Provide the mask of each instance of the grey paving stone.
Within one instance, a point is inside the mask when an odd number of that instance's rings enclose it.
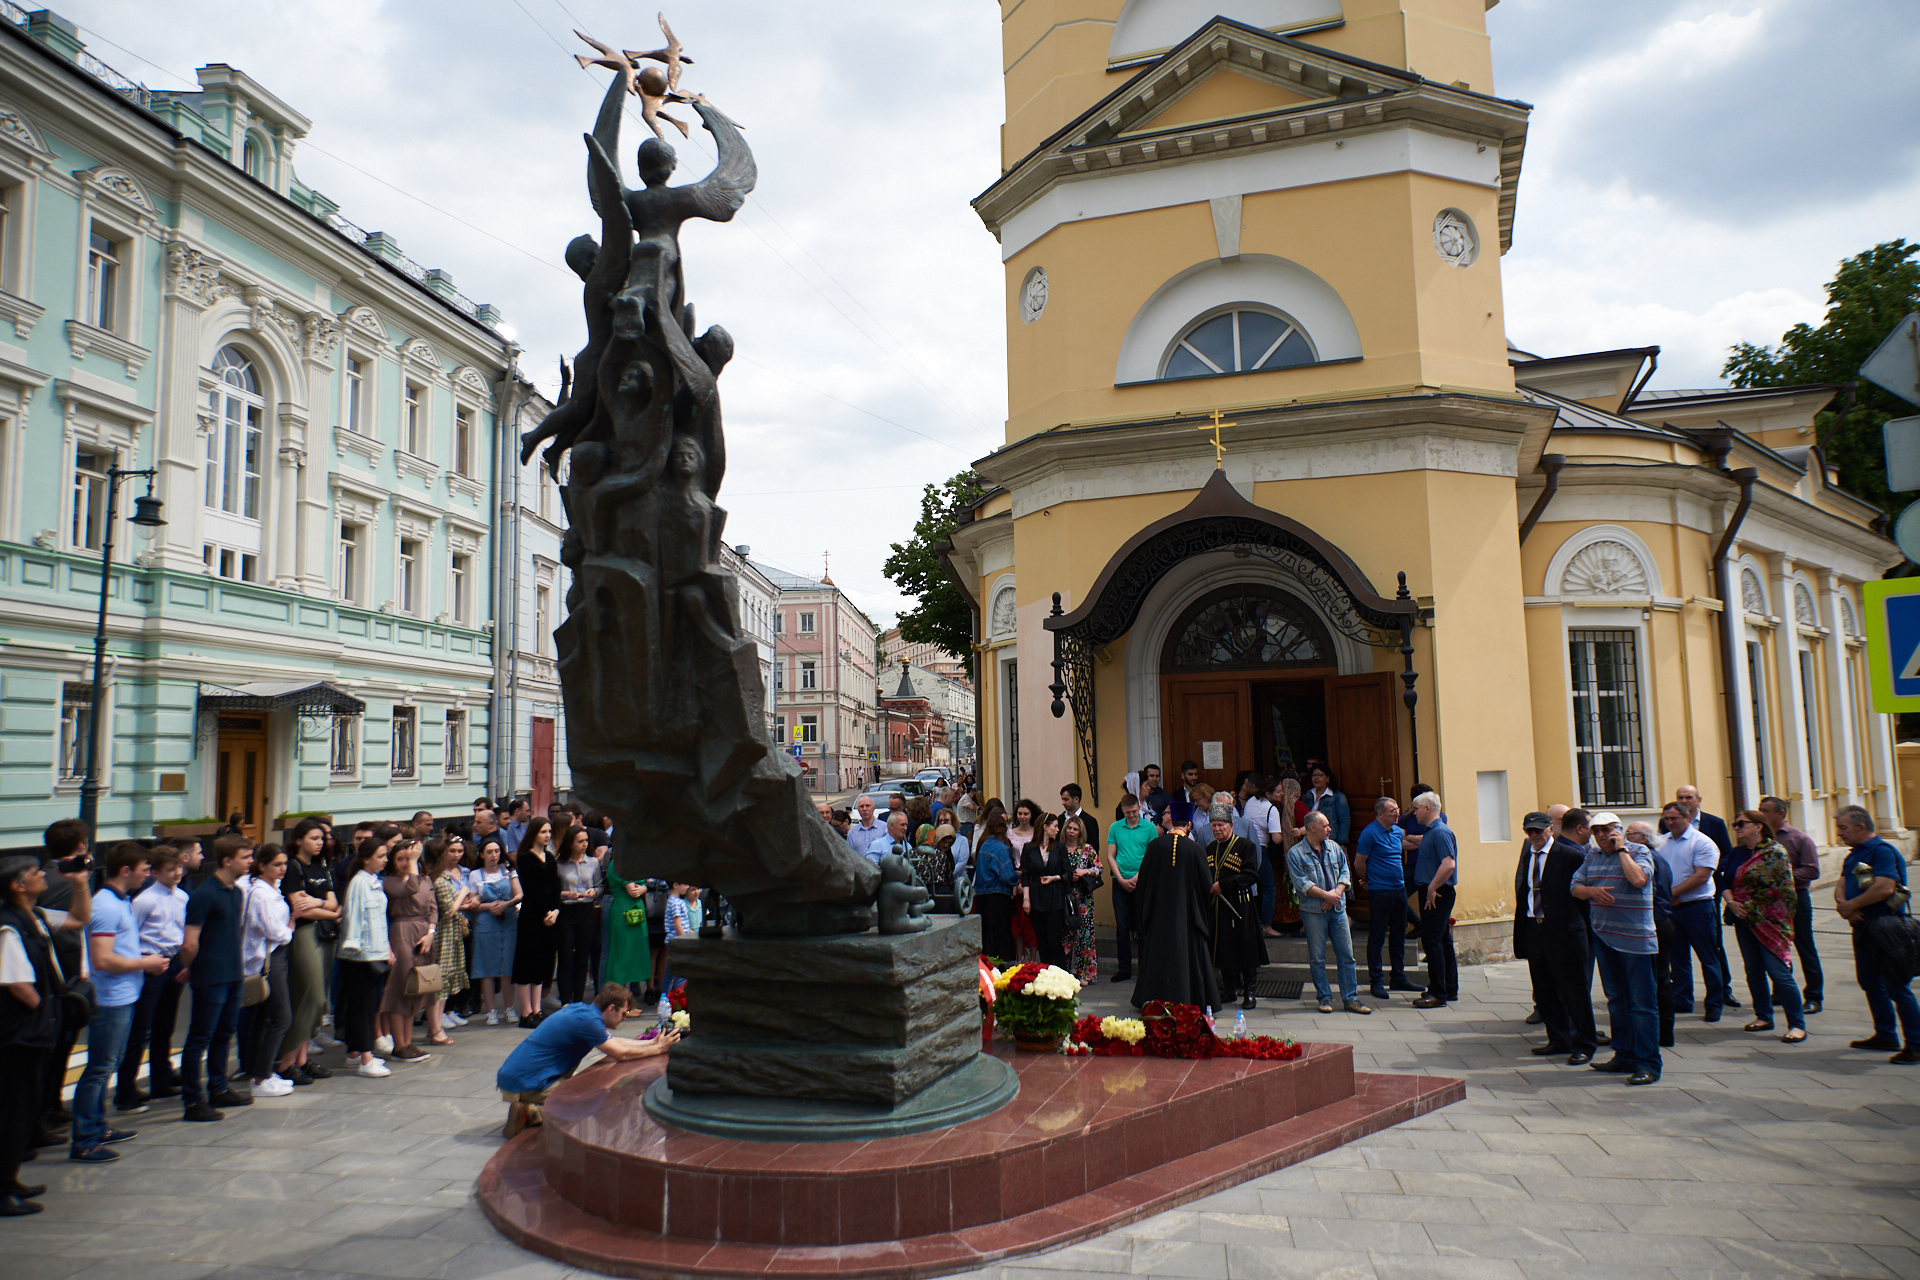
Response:
[[[1337,1248],[1364,1249],[1372,1258],[1382,1254],[1433,1254],[1435,1250],[1423,1223],[1398,1221],[1330,1222],[1296,1217],[1289,1219],[1293,1246],[1305,1250],[1329,1250]]]
[[[1377,1275],[1374,1264],[1367,1254],[1351,1250],[1320,1251],[1314,1250],[1279,1250],[1240,1245],[1228,1245],[1227,1250],[1228,1280],[1374,1280]]]
[[[1892,1271],[1858,1246],[1848,1244],[1727,1240],[1715,1242],[1727,1259],[1740,1268],[1777,1274],[1874,1279],[1892,1276]]]
[[[458,1214],[456,1209],[423,1209],[419,1207],[373,1203],[342,1204],[308,1223],[312,1230],[336,1233],[343,1238],[353,1236],[375,1236],[411,1238],[433,1233],[435,1238],[451,1239],[436,1229]],[[493,1240],[501,1240],[500,1234],[489,1227]]]
[[[1642,1236],[1623,1233],[1570,1230],[1564,1233],[1566,1239],[1588,1262],[1615,1269],[1645,1266],[1688,1265],[1710,1267],[1724,1264],[1728,1259],[1708,1240],[1691,1236],[1651,1235]]]
[[[159,1261],[129,1258],[100,1261],[70,1274],[82,1280],[201,1280],[221,1269],[226,1264],[214,1262]]]
[[[354,1275],[391,1277],[395,1280],[419,1280],[423,1277],[438,1276],[445,1264],[468,1248],[477,1247],[448,1241],[360,1237],[341,1240],[327,1252],[324,1265]],[[524,1254],[530,1259],[539,1255]]]
[[[1087,1274],[1131,1274],[1134,1254],[1131,1239],[1116,1234],[1095,1240],[1027,1257],[1020,1260],[1022,1266],[1053,1271]]]
[[[1136,1239],[1133,1244],[1130,1270],[1132,1274],[1149,1276],[1192,1277],[1201,1280],[1227,1280],[1226,1244],[1220,1242],[1164,1239]]]
[[[1477,1225],[1465,1223],[1427,1223],[1425,1232],[1439,1255],[1477,1258],[1554,1259],[1577,1263],[1583,1260],[1581,1254],[1568,1244],[1562,1232],[1553,1228],[1510,1221],[1505,1223]]]
[[[497,1243],[479,1243],[468,1245],[440,1266],[437,1272],[422,1273],[422,1277],[437,1276],[449,1280],[559,1280],[574,1273],[571,1268],[554,1260],[520,1249],[504,1241]]]
[[[1207,1210],[1197,1214],[1194,1222],[1186,1230],[1189,1237],[1203,1242],[1227,1244],[1237,1243],[1275,1247],[1291,1247],[1289,1217],[1275,1214],[1231,1212]]]
[[[1773,1209],[1752,1212],[1747,1215],[1776,1240],[1816,1243],[1911,1245],[1916,1244],[1915,1237],[1882,1217],[1870,1214],[1816,1213]]]
[[[1369,1256],[1379,1280],[1523,1280],[1523,1275],[1516,1263],[1508,1259],[1448,1256],[1422,1257],[1392,1256],[1374,1254]]]
[[[1505,1199],[1524,1200],[1530,1197],[1513,1175],[1449,1172],[1398,1174],[1399,1190],[1407,1194],[1453,1197],[1481,1200]]]
[[[1634,1234],[1695,1236],[1768,1240],[1772,1238],[1755,1220],[1770,1210],[1743,1213],[1737,1208],[1716,1207],[1684,1203],[1660,1207],[1618,1204],[1609,1206],[1610,1211],[1623,1227]]]
[[[1920,1277],[1920,1249],[1896,1246],[1867,1244],[1862,1246],[1863,1251],[1902,1280],[1915,1280]]]
[[[1399,1221],[1423,1223],[1444,1222],[1480,1223],[1485,1219],[1473,1201],[1455,1197],[1391,1194],[1348,1193],[1343,1198],[1352,1218],[1370,1221]]]

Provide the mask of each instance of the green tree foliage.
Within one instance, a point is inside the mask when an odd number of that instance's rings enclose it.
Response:
[[[1873,384],[1857,378],[1860,366],[1906,314],[1920,309],[1920,245],[1898,239],[1844,260],[1827,288],[1829,307],[1818,329],[1801,323],[1788,330],[1774,348],[1742,342],[1734,347],[1721,372],[1736,388],[1859,382],[1850,408],[1843,396],[1816,418],[1817,437],[1828,463],[1838,468],[1843,487],[1893,515],[1909,500],[1887,490],[1881,427],[1889,418],[1914,415],[1918,410]]]
[[[987,486],[970,470],[961,472],[938,485],[926,484],[922,497],[920,515],[909,541],[891,544],[891,552],[882,569],[888,578],[916,603],[898,618],[904,642],[931,643],[950,653],[964,657],[970,675],[974,674],[972,615],[968,599],[948,577],[934,548],[950,539],[959,512],[975,503]]]

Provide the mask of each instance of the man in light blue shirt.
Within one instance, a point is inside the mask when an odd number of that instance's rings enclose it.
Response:
[[[1425,828],[1415,855],[1414,874],[1415,888],[1421,898],[1420,931],[1428,968],[1428,992],[1411,1003],[1418,1008],[1440,1008],[1458,999],[1458,971],[1450,918],[1457,886],[1457,840],[1443,816],[1441,799],[1437,793],[1429,790],[1413,798],[1414,816]]]
[[[529,804],[526,800],[517,798],[509,802],[507,813],[507,821],[501,828],[508,852],[517,854],[528,825]]]
[[[1627,840],[1615,813],[1594,813],[1590,823],[1593,841],[1580,868],[1571,877],[1570,894],[1588,902],[1594,956],[1608,1002],[1614,1056],[1609,1062],[1592,1064],[1594,1070],[1630,1074],[1629,1085],[1645,1085],[1659,1080],[1662,1068],[1653,963],[1658,947],[1654,918],[1654,854],[1644,846]]]
[[[1721,854],[1710,838],[1695,825],[1686,807],[1679,800],[1666,804],[1661,819],[1667,833],[1657,844],[1654,851],[1668,867],[1672,878],[1672,921],[1680,944],[1671,949],[1670,972],[1673,989],[1672,1010],[1676,1013],[1692,1013],[1694,1001],[1691,955],[1698,954],[1705,984],[1705,1022],[1720,1021],[1730,976],[1721,968],[1715,941],[1721,927],[1715,904],[1714,878]]]
[[[846,838],[849,845],[855,851],[877,862],[880,855],[869,854],[870,847],[876,844],[890,843],[886,825],[876,820],[874,802],[870,796],[862,794],[856,804],[859,820],[848,828]]]
[[[1325,972],[1325,955],[1329,938],[1333,942],[1338,968],[1343,1006],[1348,1013],[1371,1014],[1371,1008],[1359,1002],[1356,971],[1345,901],[1352,882],[1344,850],[1330,837],[1331,825],[1325,813],[1316,810],[1307,817],[1304,838],[1287,851],[1287,869],[1299,900],[1302,920],[1308,944],[1309,962],[1321,1013],[1332,1013],[1331,993]]]
[[[92,898],[92,914],[86,926],[88,958],[94,978],[96,1006],[88,1031],[88,1061],[74,1095],[70,1160],[101,1164],[119,1158],[112,1145],[132,1138],[136,1134],[106,1127],[104,1112],[106,1089],[122,1058],[146,973],[166,970],[165,957],[141,955],[138,925],[128,899],[149,873],[149,855],[143,846],[130,841],[117,845],[108,856],[102,890]]]
[[[1368,966],[1371,993],[1376,1000],[1390,999],[1387,974],[1383,969],[1383,949],[1390,966],[1392,989],[1415,991],[1405,974],[1405,941],[1407,917],[1407,901],[1402,852],[1404,831],[1397,823],[1400,809],[1392,797],[1382,796],[1375,801],[1375,820],[1365,825],[1356,838],[1356,854],[1369,907]]]

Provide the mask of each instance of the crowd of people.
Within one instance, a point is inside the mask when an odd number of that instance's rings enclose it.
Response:
[[[235,818],[209,842],[118,842],[98,857],[83,823],[67,818],[47,828],[43,855],[0,858],[0,1124],[0,1217],[36,1213],[44,1188],[20,1181],[21,1163],[64,1143],[73,1162],[106,1163],[136,1134],[112,1123],[178,1097],[184,1121],[203,1123],[330,1078],[320,1052],[343,1047],[346,1068],[372,1079],[424,1060],[469,1022],[534,1029],[500,1071],[516,1128],[593,1047],[617,1061],[664,1051],[675,1039],[664,1011],[653,1033],[631,1040],[611,1035],[628,1016],[660,1007],[675,986],[668,940],[720,929],[728,906],[709,889],[622,876],[611,863],[612,822],[573,803],[535,816],[526,802],[477,800],[470,819],[358,823],[347,833],[308,817],[275,842],[255,842]],[[943,912],[980,915],[984,952],[1001,961],[1035,959],[1097,981],[1096,904],[1104,888],[1115,927],[1116,982],[1134,982],[1132,1000],[1253,1009],[1269,938],[1303,933],[1318,1010],[1363,1014],[1350,908],[1365,902],[1369,993],[1376,1002],[1413,992],[1412,1007],[1442,1011],[1460,997],[1451,921],[1461,855],[1438,794],[1416,785],[1406,810],[1382,796],[1361,828],[1324,764],[1269,779],[1248,770],[1216,791],[1189,760],[1168,788],[1156,764],[1128,774],[1110,820],[1086,812],[1078,784],[1063,785],[1054,813],[1023,797],[1010,808],[964,775],[930,795],[861,795],[852,810],[820,805],[821,818],[864,857],[904,857]],[[1697,961],[1706,1023],[1738,1008],[1722,923],[1732,927],[1754,1009],[1744,1033],[1773,1033],[1795,1045],[1824,1003],[1824,975],[1811,924],[1819,851],[1774,796],[1726,821],[1702,810],[1698,790],[1683,785],[1655,824],[1560,804],[1526,816],[1514,883],[1514,954],[1527,962],[1542,1043],[1532,1053],[1653,1084],[1678,1017],[1694,1012]],[[1920,998],[1871,940],[1875,920],[1909,913],[1905,861],[1862,807],[1842,808],[1834,823],[1846,851],[1832,902],[1853,931],[1854,966],[1874,1027],[1851,1046],[1920,1064]],[[1425,954],[1425,988],[1408,981],[1405,947],[1411,931]],[[86,1062],[68,1106],[64,1070],[82,1033]],[[192,994],[178,1067],[172,1049],[182,998]],[[1596,971],[1608,1014],[1604,1033],[1593,1014]]]
[[[73,1162],[107,1163],[136,1132],[115,1126],[165,1100],[178,1099],[185,1122],[219,1123],[234,1109],[285,1096],[333,1076],[320,1054],[344,1048],[346,1070],[376,1079],[425,1060],[469,1022],[539,1028],[551,1003],[563,1013],[618,988],[622,1006],[652,1007],[675,985],[665,943],[701,930],[708,895],[694,886],[624,878],[610,865],[611,823],[577,805],[555,805],[539,818],[521,798],[502,809],[482,798],[467,818],[437,823],[431,813],[338,829],[317,818],[302,819],[276,842],[244,835],[238,814],[210,841],[123,842],[95,851],[84,823],[58,820],[44,833],[44,856],[0,859],[0,1098],[0,1217],[33,1213],[44,1188],[20,1182],[20,1166],[43,1148],[65,1145]],[[68,1104],[66,1066],[84,1033],[86,1061]],[[182,996],[190,996],[184,1042],[176,1066],[174,1043]]]
[[[1116,982],[1134,982],[1133,1004],[1159,999],[1218,1008],[1234,1000],[1252,1010],[1268,938],[1304,933],[1317,1010],[1371,1014],[1361,995],[1350,908],[1365,904],[1367,992],[1376,1003],[1406,992],[1413,1008],[1443,1010],[1460,998],[1452,929],[1460,850],[1438,794],[1416,784],[1404,813],[1395,797],[1376,798],[1371,821],[1355,814],[1324,763],[1271,778],[1243,770],[1229,792],[1201,782],[1199,765],[1187,760],[1170,788],[1154,763],[1126,776],[1103,841],[1075,783],[1061,788],[1057,813],[1026,800],[984,799],[967,777],[925,799],[891,795],[884,815],[863,795],[852,812],[822,807],[822,817],[873,860],[895,852],[916,864],[927,884],[979,916],[987,956],[1058,964],[1084,983],[1097,979],[1096,896],[1106,887],[1115,931]],[[1728,821],[1702,810],[1698,789],[1683,784],[1656,824],[1560,804],[1527,816],[1514,883],[1514,955],[1527,961],[1535,1003],[1526,1023],[1545,1026],[1546,1040],[1531,1051],[1646,1084],[1658,1081],[1676,1017],[1694,1012],[1697,960],[1706,1023],[1740,1007],[1724,937],[1731,926],[1753,1008],[1743,1033],[1777,1032],[1786,1045],[1806,1040],[1806,1017],[1822,1010],[1825,978],[1812,928],[1814,885],[1822,877],[1817,843],[1789,822],[1786,802],[1772,795]],[[1867,936],[1874,919],[1908,911],[1905,861],[1857,805],[1836,814],[1835,836],[1848,849],[1832,896],[1836,912],[1853,927],[1855,976],[1867,997],[1874,1028],[1852,1048],[1890,1051],[1894,1064],[1920,1063],[1920,1000]],[[1409,982],[1405,950],[1411,933],[1425,956],[1426,985]],[[1594,1016],[1596,972],[1608,1019],[1604,1032]]]

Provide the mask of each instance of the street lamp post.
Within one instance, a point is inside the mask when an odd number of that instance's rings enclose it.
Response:
[[[90,843],[95,838],[99,788],[98,763],[102,715],[104,658],[107,640],[107,621],[112,565],[114,517],[117,509],[117,492],[124,479],[146,478],[149,492],[135,500],[135,513],[128,518],[148,536],[167,522],[159,514],[163,503],[152,495],[152,485],[158,469],[130,470],[115,466],[108,469],[108,488],[102,538],[100,594],[94,643],[94,659],[86,747],[86,771],[80,794],[79,818],[86,826]]]

